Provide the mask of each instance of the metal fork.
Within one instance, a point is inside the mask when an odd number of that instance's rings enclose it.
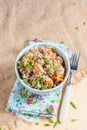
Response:
[[[58,119],[60,123],[63,123],[65,120],[67,116],[68,112],[70,99],[71,91],[72,77],[73,73],[77,71],[78,67],[78,63],[80,55],[80,54],[75,52],[74,54],[73,52],[70,62],[70,74],[68,82],[66,86],[65,85],[65,90],[63,94],[62,100],[60,105],[59,118],[60,119]]]

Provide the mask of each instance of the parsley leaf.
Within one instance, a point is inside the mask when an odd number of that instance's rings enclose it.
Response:
[[[46,86],[42,86],[41,89],[42,90],[46,90],[48,88]]]
[[[62,41],[59,43],[64,44],[64,42]]]
[[[39,125],[39,122],[36,122],[35,125]]]
[[[77,109],[77,108],[74,102],[70,102],[71,106],[75,109]]]
[[[58,67],[58,65],[54,65],[54,66],[49,67],[47,71],[50,72],[54,69]]]
[[[20,69],[24,67],[24,62],[22,60],[19,66]]]
[[[78,30],[79,29],[76,25],[75,29]]]
[[[72,119],[69,121],[74,122],[78,119]]]
[[[56,120],[53,127],[55,128],[58,123],[58,119],[57,122]]]
[[[50,117],[49,121],[50,123],[54,123],[54,122]]]
[[[25,68],[30,69],[34,68],[33,67],[32,65],[29,65]]]
[[[42,78],[40,77],[39,77],[34,81],[36,82],[32,84],[32,87],[37,86],[39,86],[40,82]]]
[[[32,63],[33,59],[32,57],[29,57],[29,62]]]
[[[50,64],[49,60],[44,60],[44,62],[46,65],[50,65]]]
[[[45,126],[49,126],[51,125],[47,123],[45,124],[43,125]]]
[[[23,81],[24,83],[28,83],[28,80],[27,79],[23,79]]]

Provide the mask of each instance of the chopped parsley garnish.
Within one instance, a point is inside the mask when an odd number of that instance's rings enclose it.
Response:
[[[53,121],[50,117],[49,122],[50,123],[54,123],[54,119]]]
[[[46,90],[48,88],[46,86],[42,86],[41,89],[42,90]]]
[[[36,82],[32,84],[32,87],[37,86],[39,86],[40,82],[42,78],[40,77],[39,77],[34,81]]]
[[[51,125],[47,123],[45,124],[43,125],[45,126],[49,126]]]
[[[56,121],[55,122],[53,127],[55,128],[56,126],[59,122],[58,120]]]
[[[49,67],[47,71],[50,72],[54,69],[58,67],[58,65],[54,65],[54,66]]]
[[[64,44],[64,42],[62,40],[60,43]]]
[[[29,65],[25,68],[30,69],[34,68],[33,67],[32,65]]]
[[[44,60],[44,62],[46,65],[50,65],[50,64],[49,60]]]
[[[76,25],[75,29],[78,30],[79,29]]]
[[[22,60],[19,66],[20,69],[24,67],[24,62]]]
[[[77,109],[77,108],[74,102],[70,102],[71,106],[75,109]]]
[[[27,84],[28,82],[28,80],[27,79],[23,79],[23,82]]]
[[[77,119],[72,119],[69,121],[73,122],[77,121]]]
[[[55,86],[48,86],[48,88],[53,88]]]
[[[36,122],[35,125],[39,125],[39,122]]]
[[[32,63],[33,59],[32,57],[29,57],[29,62]]]

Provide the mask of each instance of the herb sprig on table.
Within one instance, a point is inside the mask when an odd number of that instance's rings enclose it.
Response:
[[[50,118],[49,121],[49,123],[54,123],[54,120]]]
[[[59,122],[57,121],[59,120],[55,121],[55,122],[53,127],[54,129]]]
[[[75,109],[77,109],[77,108],[74,102],[70,102],[71,106]]]
[[[70,119],[71,122],[73,122],[77,121],[77,119]]]
[[[55,121],[51,118],[50,118],[47,123],[44,124],[45,127],[49,127],[49,126],[53,125],[53,128],[55,128],[59,122],[58,121],[58,120]],[[39,125],[39,122],[36,122],[35,125]]]
[[[35,125],[39,125],[39,122],[36,122]]]
[[[53,123],[53,128],[54,128],[59,124],[61,123],[57,120],[55,122],[51,117],[48,121],[48,123],[46,123],[43,125],[47,127],[52,125]],[[71,101],[70,103],[73,108],[76,109],[77,109],[77,108],[74,102]],[[69,120],[72,122],[74,122],[78,120],[74,118],[73,118]],[[37,122],[34,124],[39,125],[39,123]]]
[[[51,125],[47,123],[45,124],[43,125],[45,126],[49,126]]]
[[[62,41],[59,43],[64,44],[64,42]]]
[[[75,29],[78,30],[79,30],[79,27],[76,26]]]

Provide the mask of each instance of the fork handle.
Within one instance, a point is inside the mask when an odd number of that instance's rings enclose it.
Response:
[[[63,123],[65,120],[67,116],[68,112],[70,99],[71,91],[71,82],[70,84],[66,86],[65,90],[61,104],[60,109],[59,115],[59,119],[60,123]]]

